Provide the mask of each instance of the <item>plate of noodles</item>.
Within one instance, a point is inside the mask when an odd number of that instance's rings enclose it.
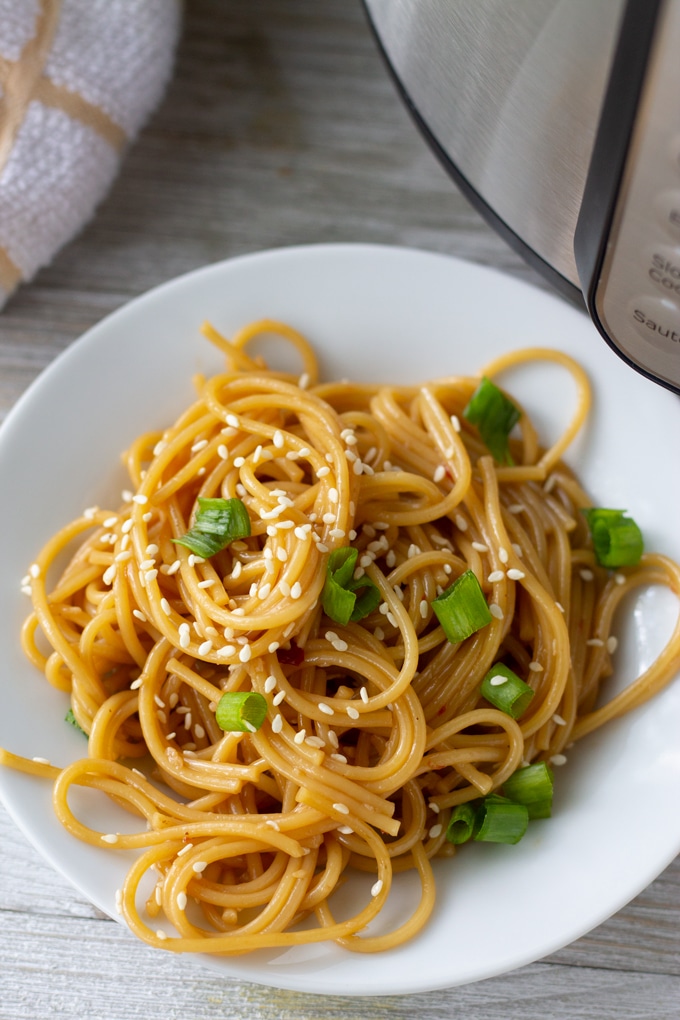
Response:
[[[553,296],[501,274],[440,255],[376,246],[329,244],[265,252],[214,265],[170,282],[111,315],[63,353],[17,403],[0,432],[3,538],[0,792],[9,811],[39,851],[90,900],[159,951],[191,955],[225,975],[307,992],[358,995],[418,992],[488,978],[541,958],[586,933],[629,901],[662,871],[680,849],[680,748],[679,530],[680,476],[675,468],[680,403],[617,360],[585,316]]]

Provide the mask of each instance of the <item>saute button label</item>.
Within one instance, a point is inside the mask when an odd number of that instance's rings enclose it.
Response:
[[[672,351],[680,355],[680,306],[671,300],[641,295],[631,300],[627,307],[629,319],[639,335],[652,346],[667,353]]]
[[[669,190],[661,193],[657,198],[655,202],[655,209],[658,220],[662,227],[668,231],[673,237],[680,238],[680,190]]]
[[[673,300],[680,298],[680,248],[665,244],[649,245],[645,250],[645,261],[648,278],[656,287]]]

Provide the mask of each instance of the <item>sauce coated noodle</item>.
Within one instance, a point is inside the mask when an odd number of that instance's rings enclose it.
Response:
[[[578,394],[575,416],[555,446],[544,451],[525,413],[511,445],[515,466],[496,465],[462,413],[479,379],[452,377],[412,386],[318,382],[317,362],[307,340],[282,323],[255,322],[229,341],[205,326],[206,335],[226,354],[227,372],[197,383],[199,397],[166,432],[141,435],[126,454],[132,489],[118,510],[91,509],[56,534],[39,555],[28,580],[35,609],[23,628],[24,650],[55,687],[70,692],[73,715],[89,736],[88,756],[61,770],[3,752],[4,763],[53,778],[55,811],[67,830],[90,845],[138,850],[119,896],[119,908],[138,937],[163,949],[227,954],[327,939],[360,953],[388,949],[414,936],[426,922],[436,898],[430,858],[455,853],[444,837],[452,808],[496,790],[525,761],[563,762],[566,746],[651,697],[671,679],[680,653],[679,627],[657,660],[623,692],[598,708],[599,685],[611,672],[614,612],[626,594],[639,585],[660,584],[680,592],[680,569],[661,555],[645,554],[639,566],[611,573],[596,564],[581,509],[591,501],[560,457],[586,418],[590,397],[586,375],[570,357],[552,350],[520,350],[484,367],[489,378],[526,360],[549,359],[572,373]],[[341,626],[324,617],[320,601],[329,553],[350,543],[359,550],[358,568],[380,589],[380,606],[362,621]],[[248,508],[253,533],[205,561],[173,541],[191,525],[198,496],[240,497]],[[492,622],[458,645],[447,641],[431,607],[432,599],[468,568],[477,575],[493,615]],[[135,833],[98,833],[74,815],[67,797],[74,784],[101,790],[140,821]],[[536,693],[518,722],[479,698],[480,680],[497,660],[509,661]],[[423,894],[414,914],[389,934],[360,934],[383,907],[395,872],[417,869]],[[215,720],[215,706],[225,691],[250,691],[267,698],[267,717],[258,732],[222,732]],[[265,332],[297,346],[304,366],[301,378],[270,370],[248,352],[248,342]],[[331,896],[352,869],[370,873],[370,894],[356,916],[336,921]],[[81,544],[51,591],[44,582],[52,563],[76,539]]]

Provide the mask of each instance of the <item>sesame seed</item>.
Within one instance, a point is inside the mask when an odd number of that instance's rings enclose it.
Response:
[[[179,641],[180,647],[185,648],[189,647],[191,639],[190,628],[186,622],[179,625]]]
[[[518,514],[522,513],[525,509],[524,505],[520,503],[516,503],[518,504],[513,504],[508,507],[508,511],[513,514]]]
[[[606,641],[606,648],[607,652],[611,653],[615,652],[618,646],[618,639],[614,636],[609,636]]]
[[[243,663],[248,662],[251,658],[252,654],[252,650],[250,645],[246,644],[240,649],[239,654],[239,660]]]
[[[298,380],[298,385],[300,389],[305,389],[309,386],[310,380],[309,373],[303,372],[300,376]]]
[[[209,862],[201,861],[197,861],[192,865],[192,869],[195,873],[200,874],[207,868]]]
[[[567,760],[566,756],[562,754],[555,754],[549,759],[550,763],[556,766],[560,766],[565,764]]]
[[[133,496],[133,501],[139,505],[146,505],[148,502],[148,496],[140,493]]]
[[[300,582],[296,581],[293,585],[290,590],[290,594],[291,598],[295,599],[299,599],[302,594],[302,590]]]
[[[194,735],[198,739],[202,739],[205,735],[205,731],[201,724],[195,724],[193,731]]]
[[[335,802],[332,806],[335,811],[342,814],[349,814],[350,812],[349,807],[345,804],[341,802]]]
[[[139,677],[133,681],[130,685],[130,689],[133,690],[139,689],[142,685],[143,681],[143,677]]]
[[[412,558],[420,554],[422,550],[420,548],[417,544],[413,543],[409,546],[407,554],[407,558]]]
[[[376,898],[381,892],[383,888],[383,881],[380,879],[378,879],[371,888],[371,895]]]
[[[273,434],[273,444],[277,449],[283,448],[285,440],[283,434],[279,429]]]
[[[615,583],[618,585],[623,585],[626,580],[626,576],[620,573],[616,573],[614,576]]]
[[[167,723],[167,718],[166,713],[161,709],[156,710],[156,715],[158,719],[163,725]]]
[[[591,638],[586,641],[586,645],[594,647],[604,647],[604,640],[597,638]]]
[[[177,559],[168,567],[166,572],[169,577],[174,574],[180,569],[181,563],[180,559]]]
[[[151,512],[146,513],[142,515],[142,519],[145,523],[146,522],[150,521],[152,517],[153,516]]]
[[[328,495],[329,501],[333,503],[337,503],[339,499],[338,489],[332,486],[328,491]]]
[[[82,516],[87,519],[93,519],[99,509],[99,507],[95,505],[87,508],[83,510]]]
[[[233,564],[231,575],[232,579],[238,579],[242,573],[243,565],[240,560],[236,560]]]
[[[147,619],[145,615],[141,610],[137,609],[132,609],[132,615],[137,619],[143,622],[147,622]]]
[[[349,705],[346,709],[346,712],[349,718],[355,720],[359,719],[360,713],[354,708]]]
[[[167,599],[168,598],[163,597],[160,602],[161,608],[165,615],[170,616],[172,611],[170,604]]]
[[[492,603],[489,606],[489,610],[491,614],[495,619],[501,620],[505,617],[503,611],[499,605]]]
[[[488,576],[488,580],[490,583],[494,583],[502,581],[505,577],[504,571],[497,570],[491,572]]]
[[[303,727],[302,729],[298,731],[295,735],[293,739],[296,744],[301,745],[305,740],[306,735],[306,731]]]
[[[486,544],[475,541],[474,540],[471,544],[474,550],[481,553],[485,553],[489,551],[489,547]]]
[[[326,477],[330,472],[330,466],[324,465],[317,469],[316,472],[317,477],[320,478]]]
[[[280,831],[280,825],[276,820],[272,819],[267,819],[265,824],[276,831]]]
[[[463,532],[467,531],[469,526],[467,520],[460,514],[455,515],[455,523],[458,529]]]
[[[327,704],[323,702],[319,702],[318,706],[320,711],[327,715],[334,715],[334,710]]]
[[[115,564],[111,564],[103,574],[102,579],[103,583],[107,585],[111,585],[115,579],[116,573],[116,568]]]
[[[565,612],[564,608],[560,602],[556,601],[555,605],[558,610],[559,611],[564,614]]]
[[[585,568],[579,571],[580,576],[584,581],[588,582],[593,580],[594,574],[592,570]]]
[[[559,726],[566,726],[566,721],[563,717],[556,713],[552,717],[552,721]]]
[[[534,660],[529,663],[529,670],[536,672],[541,672],[545,669],[540,662]]]
[[[504,547],[500,547],[498,551],[498,556],[500,561],[505,564],[508,562],[509,556],[508,551]]]
[[[166,932],[161,929],[160,929],[156,931],[156,937],[160,940],[167,940],[168,936]]]
[[[436,484],[442,481],[446,475],[446,467],[440,464],[436,468],[433,474],[433,480]]]
[[[440,813],[440,807],[436,802],[432,801],[427,805],[436,816]]]
[[[176,857],[180,857],[184,855],[189,852],[193,847],[193,843],[188,843],[178,851]]]
[[[148,570],[152,568],[155,564],[155,559],[151,558],[152,559],[146,559],[141,562],[139,566],[141,570]]]
[[[429,837],[434,839],[440,836],[443,830],[443,826],[440,824],[436,824],[429,829]]]
[[[419,606],[419,610],[421,618],[425,619],[427,617],[429,606],[429,604],[426,599],[421,599]]]
[[[227,424],[233,428],[239,429],[240,425],[240,420],[236,415],[232,414],[227,414],[226,419]]]
[[[362,686],[360,690],[360,696],[363,703],[368,703],[369,699],[368,693],[366,687]]]
[[[132,558],[132,553],[128,548],[116,554],[114,558],[114,562],[126,562]]]
[[[145,571],[144,576],[145,583],[150,583],[157,578],[158,573],[157,569],[153,568]]]
[[[101,840],[106,843],[112,845],[118,843],[119,839],[118,835],[114,833],[110,833],[101,836]]]
[[[450,418],[453,429],[457,432],[461,432],[461,424],[459,419],[457,415],[452,414]]]
[[[158,694],[154,694],[154,702],[161,708],[165,708],[166,706],[165,702],[163,700]]]
[[[201,656],[208,655],[213,647],[213,642],[210,640],[206,640],[199,645],[198,650],[198,654]]]
[[[177,907],[181,910],[185,910],[187,903],[187,897],[186,893],[182,891],[177,895],[176,899],[176,903]]]
[[[507,682],[507,678],[503,675],[495,675],[489,679],[489,684],[495,687],[503,685]]]
[[[396,564],[396,554],[394,550],[390,549],[387,553],[385,559],[386,564],[389,569],[392,569]]]
[[[33,762],[40,764],[47,765],[51,764],[50,760],[44,757],[34,756],[32,759]]]
[[[273,675],[269,675],[265,680],[264,687],[265,693],[270,693],[276,688],[277,684],[277,680]]]
[[[333,647],[336,651],[343,652],[348,650],[348,643],[341,638],[337,637],[336,639],[331,642]]]
[[[268,651],[270,654],[274,654],[277,650],[280,647],[279,642],[276,641],[272,642],[268,645]]]
[[[275,733],[281,733],[283,726],[283,719],[281,715],[277,714],[274,718],[272,722],[272,731]]]
[[[507,577],[512,580],[520,580],[525,577],[525,573],[517,568],[512,568],[507,571]]]
[[[282,690],[276,694],[272,700],[273,705],[276,706],[280,705],[284,701],[286,696],[286,692]]]

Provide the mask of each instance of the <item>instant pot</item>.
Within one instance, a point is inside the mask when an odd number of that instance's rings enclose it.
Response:
[[[564,293],[583,302],[608,344],[635,369],[668,388],[680,393],[680,0],[363,0],[375,35],[409,110],[433,148],[462,189],[503,236]]]

